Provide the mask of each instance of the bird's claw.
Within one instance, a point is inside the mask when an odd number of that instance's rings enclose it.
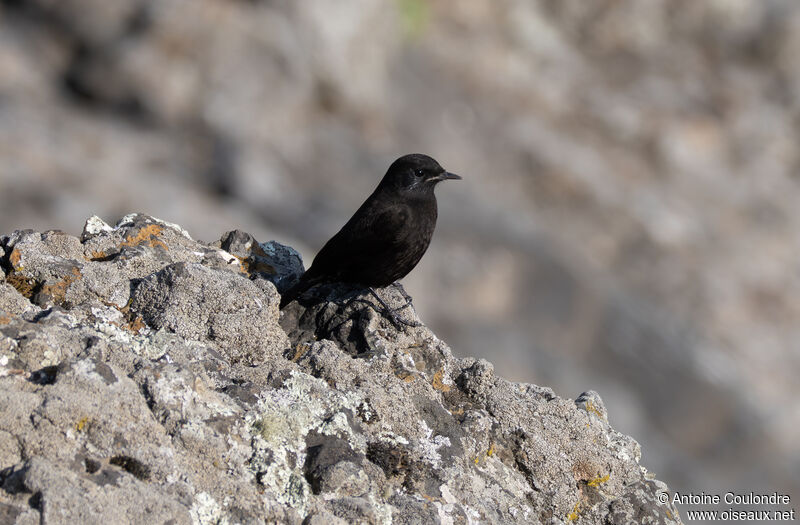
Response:
[[[421,323],[414,321],[408,321],[399,317],[393,310],[385,311],[386,317],[391,321],[395,328],[399,330],[402,329],[401,325],[414,328],[422,326]]]
[[[401,293],[405,299],[405,303],[394,309],[388,306],[384,300],[370,287],[368,289],[371,295],[377,300],[380,305],[380,310],[376,306],[372,301],[356,297],[350,300],[345,306],[346,307],[355,302],[363,303],[389,320],[396,329],[401,330],[403,326],[412,327],[418,327],[423,325],[415,321],[408,321],[397,315],[397,312],[411,306],[411,297],[400,288]]]
[[[397,330],[402,329],[401,325],[412,327],[418,327],[422,325],[414,321],[407,321],[401,318],[397,314],[397,312],[411,306],[411,297],[396,283],[394,283],[394,287],[398,288],[406,301],[404,304],[394,309],[390,308],[380,297],[374,289],[368,288],[370,292],[377,300],[383,308],[383,313],[392,323]]]

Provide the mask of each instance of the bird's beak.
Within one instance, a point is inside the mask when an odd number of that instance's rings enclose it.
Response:
[[[461,176],[448,172],[444,172],[428,180],[436,182],[446,180],[461,180],[462,178]]]

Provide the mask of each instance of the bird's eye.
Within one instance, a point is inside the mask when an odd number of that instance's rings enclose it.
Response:
[[[420,177],[422,177],[424,174],[424,170],[422,169],[416,169],[414,172],[415,176]]]

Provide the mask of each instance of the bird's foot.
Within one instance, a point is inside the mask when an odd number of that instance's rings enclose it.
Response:
[[[381,314],[388,318],[397,330],[401,329],[402,325],[410,327],[418,327],[422,325],[414,321],[408,321],[397,315],[397,312],[411,306],[411,298],[397,283],[393,283],[400,291],[406,301],[403,305],[393,309],[389,307],[386,303],[377,293],[373,288],[369,287],[368,290],[380,304],[383,310]]]
[[[398,311],[404,309],[408,307],[412,304],[412,300],[411,296],[407,293],[399,282],[394,282],[391,286],[393,287],[401,294],[405,301],[402,305],[394,309],[394,311]]]
[[[396,310],[387,310],[384,312],[396,329],[401,329],[401,325],[414,328],[422,326],[421,323],[414,321],[408,321],[397,315]]]
[[[395,308],[391,308],[377,293],[372,287],[366,288],[379,304],[380,308],[372,301],[359,297],[353,297],[342,307],[346,308],[355,303],[361,303],[365,305],[389,320],[397,330],[401,330],[402,326],[413,327],[423,326],[419,323],[414,321],[408,321],[399,316],[398,312],[407,308],[412,304],[412,299],[402,288],[397,282],[392,285],[401,293],[405,301],[403,304]]]

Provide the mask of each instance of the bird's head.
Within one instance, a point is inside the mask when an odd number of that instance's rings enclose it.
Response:
[[[379,189],[386,189],[403,192],[422,193],[432,192],[435,185],[444,180],[454,180],[461,179],[460,176],[447,172],[435,159],[423,154],[410,154],[398,158],[390,167],[379,185]]]

